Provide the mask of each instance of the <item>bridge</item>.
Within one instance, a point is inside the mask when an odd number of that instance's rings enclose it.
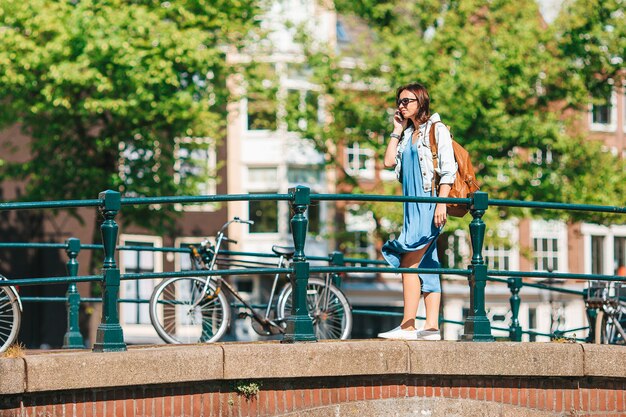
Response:
[[[0,417],[76,416],[278,416],[523,416],[626,416],[626,358],[622,347],[572,343],[491,343],[354,340],[288,344],[276,342],[235,343],[131,348],[123,352],[96,353],[89,351],[27,353],[24,357],[0,359]]]
[[[289,194],[142,198],[121,198],[120,193],[105,191],[95,200],[52,202],[0,203],[0,210],[53,209],[68,207],[99,207],[105,219],[102,227],[104,259],[102,275],[76,276],[76,268],[68,268],[70,276],[0,281],[0,286],[69,283],[68,301],[81,302],[71,285],[80,282],[101,282],[103,313],[93,351],[28,352],[0,359],[0,416],[268,416],[275,415],[316,416],[339,415],[379,416],[395,415],[464,416],[536,416],[582,415],[593,416],[626,415],[626,359],[621,346],[583,345],[564,339],[551,343],[494,342],[485,308],[485,285],[490,276],[531,277],[624,282],[623,276],[487,270],[481,251],[486,227],[481,219],[489,205],[626,213],[626,208],[491,200],[481,191],[463,199],[425,197],[310,195],[307,187],[295,187]],[[253,273],[290,273],[293,290],[293,305],[283,342],[197,344],[193,345],[126,347],[117,309],[120,280],[189,276],[189,272],[120,274],[115,258],[118,227],[114,218],[124,205],[247,200],[289,200],[295,214],[291,220],[296,254],[291,269],[254,269]],[[428,201],[467,204],[471,214],[472,261],[468,269],[417,269],[417,272],[447,273],[468,277],[471,310],[465,320],[463,342],[344,341],[316,342],[306,304],[306,286],[310,272],[332,273],[362,271],[415,272],[411,269],[337,266],[325,267],[310,266],[304,250],[308,222],[304,214],[311,200],[354,199],[364,201]],[[226,275],[251,273],[245,270],[232,269],[220,271],[193,271],[195,275]],[[512,340],[519,340],[519,324],[511,329]],[[512,294],[519,292],[520,282],[512,281]]]

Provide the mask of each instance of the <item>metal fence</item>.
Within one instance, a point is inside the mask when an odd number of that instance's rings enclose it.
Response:
[[[83,245],[76,239],[69,239],[65,244],[45,243],[0,243],[0,247],[42,247],[65,249],[68,255],[67,276],[57,277],[15,279],[0,282],[0,286],[18,285],[23,286],[69,283],[67,297],[32,300],[27,301],[66,301],[68,306],[68,327],[64,347],[82,347],[82,338],[78,329],[78,304],[96,299],[81,299],[76,289],[77,282],[101,282],[103,287],[102,301],[102,316],[93,350],[99,352],[127,350],[118,313],[118,302],[145,302],[145,300],[119,300],[120,280],[130,280],[198,276],[214,276],[272,274],[288,274],[293,286],[293,299],[291,316],[287,320],[287,327],[284,337],[284,342],[312,341],[316,340],[311,319],[307,313],[306,291],[310,273],[332,273],[337,281],[340,273],[432,273],[464,276],[468,278],[470,301],[470,311],[464,322],[442,321],[464,325],[463,341],[493,341],[492,328],[485,309],[485,288],[487,281],[506,283],[511,291],[511,308],[513,319],[509,328],[497,328],[509,332],[511,340],[521,340],[521,333],[527,333],[554,336],[520,329],[518,318],[520,300],[519,291],[524,286],[578,294],[574,290],[558,289],[541,284],[523,282],[521,278],[550,278],[568,280],[626,281],[624,277],[610,275],[488,270],[482,254],[486,226],[482,218],[489,206],[616,213],[626,214],[626,207],[622,207],[501,200],[489,200],[486,192],[476,192],[468,198],[413,197],[346,194],[311,194],[308,187],[297,186],[285,194],[257,194],[139,198],[121,198],[120,193],[108,190],[100,193],[98,199],[39,202],[22,202],[0,203],[0,211],[36,209],[54,209],[84,207],[97,207],[104,218],[101,228],[103,245]],[[189,271],[121,274],[114,257],[116,250],[149,250],[145,247],[117,247],[118,227],[115,218],[123,206],[154,204],[188,204],[235,201],[257,201],[261,200],[288,201],[294,213],[291,222],[295,253],[290,268],[241,268],[206,271]],[[384,261],[344,258],[343,254],[335,252],[327,257],[307,257],[304,252],[308,222],[304,214],[312,201],[373,201],[395,203],[414,202],[467,204],[472,218],[469,224],[472,253],[471,263],[466,269],[444,268],[389,268]],[[78,276],[77,256],[81,249],[101,249],[104,253],[102,275]],[[329,261],[329,266],[310,266],[312,260]],[[355,309],[356,314],[395,314]],[[180,248],[151,248],[160,251],[187,251]],[[230,255],[265,255],[231,251]],[[356,266],[357,264],[380,265],[376,266]]]

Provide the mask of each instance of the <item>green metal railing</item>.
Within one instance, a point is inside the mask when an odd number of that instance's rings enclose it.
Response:
[[[486,226],[482,219],[489,206],[518,207],[617,213],[626,213],[626,207],[619,207],[496,200],[489,201],[487,193],[478,191],[468,198],[412,197],[341,194],[311,194],[308,187],[299,186],[290,189],[288,194],[250,194],[183,197],[121,198],[120,193],[108,190],[100,193],[97,200],[54,201],[50,202],[0,203],[0,210],[49,209],[84,207],[97,207],[104,218],[101,226],[103,258],[102,275],[78,276],[76,258],[81,246],[68,242],[68,276],[47,278],[11,280],[0,285],[35,285],[55,283],[69,283],[68,298],[75,299],[75,283],[100,281],[103,287],[102,304],[102,316],[93,350],[99,352],[127,350],[118,316],[119,288],[121,280],[162,278],[207,275],[234,275],[288,273],[293,287],[292,315],[288,318],[284,342],[316,341],[306,304],[306,286],[311,272],[335,274],[334,279],[339,280],[339,274],[349,272],[407,272],[447,274],[467,276],[470,295],[470,314],[465,318],[463,340],[470,341],[493,341],[492,328],[485,310],[485,286],[490,277],[506,276],[514,281],[506,280],[512,291],[513,306],[518,304],[520,284],[516,279],[523,277],[617,281],[625,281],[622,277],[603,275],[530,272],[488,271],[482,253]],[[294,214],[291,220],[291,227],[295,249],[294,258],[290,268],[253,268],[210,271],[188,271],[161,273],[121,274],[114,257],[118,233],[118,226],[115,219],[122,207],[128,205],[197,203],[259,200],[288,201]],[[368,263],[360,259],[347,259],[337,253],[331,256],[331,266],[311,266],[310,262],[314,257],[307,258],[304,251],[308,222],[304,214],[312,201],[337,201],[351,201],[451,203],[468,205],[472,219],[469,224],[472,253],[471,262],[467,269],[437,268],[394,268],[343,266],[351,261],[361,264]],[[71,330],[68,334],[68,345],[73,345]],[[517,339],[519,332],[516,325],[512,335]],[[67,325],[73,332],[75,322]]]

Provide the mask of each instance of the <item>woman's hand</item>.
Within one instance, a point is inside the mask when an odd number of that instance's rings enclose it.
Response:
[[[447,217],[447,208],[445,203],[438,203],[436,206],[434,217],[434,223],[437,228],[439,228],[445,225]]]
[[[393,118],[393,126],[394,124],[393,132],[399,134],[405,130],[408,122],[408,119],[404,119],[400,111],[396,111]]]

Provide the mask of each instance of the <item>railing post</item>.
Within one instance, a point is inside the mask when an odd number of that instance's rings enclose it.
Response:
[[[309,274],[309,264],[306,260],[304,250],[308,221],[304,214],[310,203],[310,188],[302,186],[289,189],[289,193],[292,197],[291,204],[294,214],[291,222],[295,251],[292,265],[293,271],[290,277],[292,288],[292,308],[291,315],[286,319],[287,325],[283,342],[288,343],[292,343],[298,341],[317,341],[313,328],[312,320],[308,313],[307,304],[307,290]]]
[[[79,319],[80,295],[77,290],[76,282],[70,283],[66,294],[67,300],[67,330],[64,336],[64,341],[63,348],[68,349],[80,349],[84,348],[84,341],[79,328]],[[79,265],[77,258],[80,251],[80,240],[76,238],[70,238],[66,240],[66,252],[69,258],[66,265],[68,275],[74,277],[78,275],[78,269]]]
[[[333,251],[330,256],[330,264],[333,266],[337,266],[341,267],[345,266],[344,255],[341,251]],[[333,272],[331,275],[333,284],[340,289],[342,281],[340,273]]]
[[[588,335],[585,342],[592,343],[595,341],[595,330],[596,332],[595,326],[597,314],[597,309],[595,306],[593,307],[587,302],[589,295],[589,288],[585,288],[583,291],[583,298],[585,302],[585,306],[586,314],[588,320],[589,326],[589,330]]]
[[[115,217],[121,208],[121,200],[119,192],[109,190],[99,193],[99,198],[102,202],[101,211],[104,217],[104,221],[101,226],[104,253],[103,274],[102,320],[97,330],[96,339],[93,350],[97,352],[126,351],[122,328],[119,323],[118,304],[118,298],[120,283],[120,272],[114,259],[118,230],[118,226],[115,221]]]
[[[487,267],[482,256],[482,248],[484,240],[486,225],[481,219],[488,207],[488,193],[478,191],[472,195],[472,204],[470,210],[473,219],[469,225],[473,254],[470,267],[471,273],[469,277],[470,295],[470,312],[465,321],[464,332],[461,340],[470,341],[477,341],[486,342],[495,340],[491,333],[491,328],[489,320],[486,315],[485,306],[485,291],[487,275]]]
[[[508,286],[511,292],[510,303],[512,315],[510,328],[509,329],[509,337],[511,341],[521,342],[522,338],[522,330],[519,321],[519,311],[521,300],[519,293],[523,285],[521,278],[507,278]]]

